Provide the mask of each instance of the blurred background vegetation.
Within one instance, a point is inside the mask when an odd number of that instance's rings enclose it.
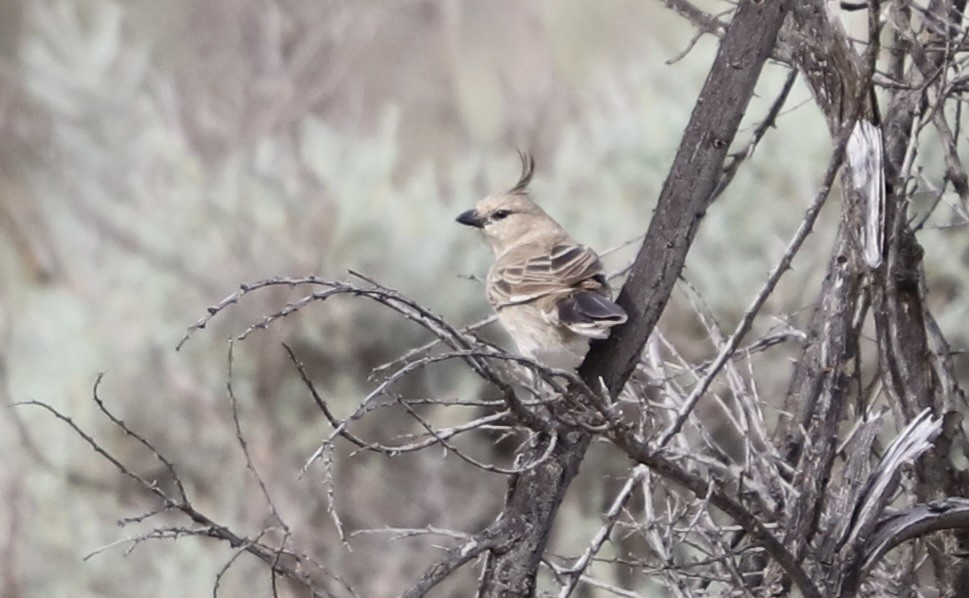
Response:
[[[298,295],[276,289],[255,295],[177,352],[173,348],[186,327],[241,283],[275,275],[343,278],[352,267],[406,293],[462,326],[489,313],[479,281],[490,258],[484,244],[452,219],[482,196],[515,182],[520,146],[538,158],[533,196],[581,240],[603,251],[641,235],[716,45],[706,36],[681,59],[694,31],[660,3],[635,1],[287,0],[0,0],[0,393],[5,403],[38,399],[58,407],[149,476],[154,462],[99,418],[90,396],[95,375],[107,371],[101,397],[176,462],[198,506],[244,533],[258,533],[269,516],[238,449],[225,390],[227,337]],[[234,552],[226,546],[195,539],[115,546],[85,561],[87,554],[145,530],[136,524],[119,529],[117,519],[146,512],[153,504],[46,413],[20,406],[0,409],[0,580],[3,597],[211,596],[214,578]],[[347,414],[367,391],[370,369],[429,339],[422,331],[358,300],[315,305],[236,346],[235,379],[245,436],[299,547],[314,555],[366,596],[392,595],[437,554],[429,541],[363,533],[341,545],[329,514],[321,470],[299,471],[329,430],[296,377],[279,343],[291,343],[333,405]],[[734,325],[812,199],[830,148],[822,119],[799,83],[775,129],[707,216],[685,274],[724,327]],[[334,460],[335,504],[348,530],[432,525],[474,531],[494,517],[504,494],[504,478],[478,471],[440,451],[393,459],[346,452]],[[596,529],[607,490],[627,464],[604,448],[592,452],[559,520],[552,551],[575,555]],[[835,206],[773,300],[774,326],[803,320],[825,258]],[[926,233],[943,303],[963,290],[967,245],[949,231]],[[691,357],[708,357],[713,350],[689,305],[690,294],[679,292],[664,319],[661,331]],[[403,391],[416,396],[487,396],[488,391],[460,369],[441,367],[415,377]],[[220,581],[224,596],[268,595],[269,577],[245,556]],[[771,65],[763,78],[740,138],[743,142],[775,96],[786,73]],[[360,434],[383,438],[415,429],[405,415],[390,412],[361,426]],[[789,371],[781,352],[759,373],[764,394],[780,389]],[[507,461],[509,448],[481,434],[466,441],[482,459]],[[616,571],[620,583],[650,596],[649,581]],[[467,570],[441,589],[461,597],[471,578]],[[625,265],[636,249],[635,243],[608,256],[610,268]],[[965,322],[965,302],[942,313],[943,323]],[[965,324],[951,341],[961,347]]]

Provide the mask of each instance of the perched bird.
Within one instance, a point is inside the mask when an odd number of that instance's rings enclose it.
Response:
[[[596,253],[588,247],[576,243],[561,226],[528,197],[527,188],[534,170],[534,162],[528,154],[522,153],[522,173],[517,183],[507,191],[490,195],[479,201],[473,209],[464,212],[456,218],[459,223],[480,229],[493,250],[495,261],[486,280],[487,296],[501,323],[517,345],[521,354],[553,368],[572,370],[578,367],[588,350],[590,338],[607,338],[611,327],[627,321],[627,313],[610,299],[611,293],[603,268]]]

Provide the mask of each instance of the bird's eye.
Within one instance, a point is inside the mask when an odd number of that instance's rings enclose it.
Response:
[[[492,214],[492,220],[501,220],[509,216],[512,212],[509,210],[498,210]]]

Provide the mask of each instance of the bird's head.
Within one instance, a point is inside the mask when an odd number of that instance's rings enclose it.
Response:
[[[474,208],[461,213],[456,219],[459,223],[480,229],[497,256],[527,236],[535,234],[555,233],[560,230],[559,225],[528,197],[526,189],[533,173],[534,163],[530,155],[520,152],[522,160],[522,173],[517,183],[509,190],[487,196],[476,204]]]

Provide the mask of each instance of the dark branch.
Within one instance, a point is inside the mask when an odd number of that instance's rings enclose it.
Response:
[[[878,523],[865,548],[864,557],[864,569],[867,570],[874,566],[885,554],[901,543],[938,531],[956,529],[969,531],[969,498],[951,497],[942,500],[919,504],[884,518]]]
[[[634,369],[647,340],[664,309],[722,173],[723,164],[762,69],[773,48],[789,3],[784,1],[742,3],[731,22],[683,136],[642,245],[618,300],[630,316],[629,322],[613,332],[611,339],[594,345],[579,371],[589,386],[598,389],[600,377],[612,396],[617,396]],[[508,518],[513,529],[522,531],[521,540],[500,554],[491,553],[479,590],[482,595],[530,595],[557,509],[582,460],[591,438],[588,434],[570,434],[560,440],[551,457],[543,465],[521,475],[513,481],[503,517]]]

